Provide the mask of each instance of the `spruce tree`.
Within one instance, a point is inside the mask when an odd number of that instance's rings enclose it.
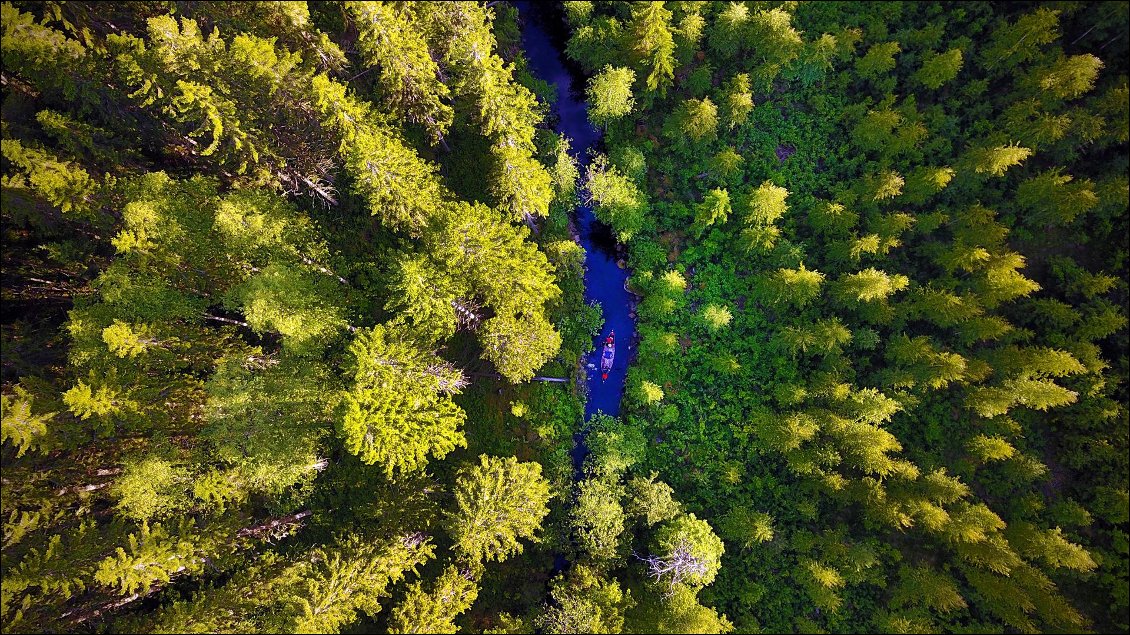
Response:
[[[615,563],[620,553],[620,539],[625,527],[625,513],[621,503],[624,493],[622,488],[617,484],[608,482],[604,479],[589,478],[579,484],[576,499],[570,515],[570,526],[581,557],[600,566],[606,563]]]
[[[617,581],[603,577],[597,570],[578,564],[571,568],[567,575],[560,575],[551,582],[550,598],[554,601],[536,619],[537,625],[547,633],[621,633],[624,627],[624,612],[635,604],[629,590],[622,589]]]
[[[404,600],[391,610],[389,622],[389,633],[456,633],[457,629],[454,620],[458,615],[471,607],[478,595],[478,585],[453,566],[448,566],[434,582],[430,591],[425,591],[421,582],[414,583],[409,586]]]
[[[466,445],[460,428],[466,415],[451,399],[465,384],[462,374],[431,354],[424,352],[403,334],[382,326],[358,332],[349,349],[353,360],[354,385],[345,395],[345,414],[341,424],[341,432],[347,448],[367,463],[379,463],[388,476],[422,469],[431,457],[441,458],[457,447]]]
[[[641,67],[641,74],[646,71],[645,85],[648,91],[664,96],[674,77],[674,53],[675,47],[670,23],[671,15],[662,2],[652,2],[632,6],[632,20],[628,23],[626,35],[632,44],[632,53]]]
[[[442,143],[453,121],[454,112],[448,102],[451,90],[440,79],[441,70],[433,58],[423,31],[413,21],[411,12],[382,3],[364,2],[346,2],[345,7],[351,15],[358,30],[358,47],[367,66],[379,68],[379,79],[382,99],[388,110],[405,112],[410,120],[425,126],[434,142]]]
[[[956,78],[963,65],[963,51],[959,48],[953,48],[943,53],[930,52],[926,55],[919,70],[915,74],[915,79],[931,90],[936,90],[946,83]]]
[[[632,93],[632,85],[635,79],[635,72],[628,68],[615,68],[607,66],[588,81],[587,94],[589,104],[588,113],[594,124],[606,126],[617,119],[630,113],[635,103]]]
[[[455,510],[446,514],[446,525],[455,542],[455,548],[462,561],[476,567],[491,561],[501,561],[524,550],[519,539],[536,540],[535,534],[548,511],[546,504],[550,497],[549,484],[541,474],[541,466],[536,463],[520,463],[513,456],[504,459],[480,455],[478,465],[463,467],[457,476],[455,490]]]
[[[739,73],[729,80],[724,91],[724,96],[721,101],[723,110],[723,120],[729,129],[733,130],[746,122],[750,113],[753,109],[754,105],[749,76],[744,73]]]

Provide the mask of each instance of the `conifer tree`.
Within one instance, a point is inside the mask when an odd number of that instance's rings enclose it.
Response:
[[[223,468],[210,479],[198,478],[193,487],[193,497],[213,500],[222,508],[227,500],[239,502],[253,493],[280,493],[293,486],[312,480],[327,464],[319,442],[334,423],[336,402],[334,388],[338,386],[326,368],[316,363],[283,361],[264,357],[262,351],[253,349],[245,356],[233,356],[221,360],[205,387],[207,397],[203,410],[207,425],[200,435]]]
[[[524,550],[518,539],[536,540],[535,533],[548,511],[546,504],[550,497],[549,484],[541,474],[541,466],[536,463],[520,463],[513,456],[503,459],[481,455],[478,465],[465,467],[459,472],[454,493],[456,509],[446,515],[447,527],[455,541],[455,549],[463,561],[474,567],[492,561],[501,561]]]
[[[706,31],[707,20],[703,14],[704,4],[692,3],[682,3],[675,6],[675,14],[682,13],[678,18],[677,25],[674,31],[674,35],[676,43],[676,50],[675,55],[678,65],[686,64],[694,53],[701,48],[702,40]]]
[[[1020,164],[1032,154],[1031,149],[1014,144],[989,146],[972,149],[964,155],[963,159],[968,169],[978,174],[986,174],[992,176],[1001,176],[1010,168]]]
[[[408,587],[405,599],[390,612],[389,633],[456,633],[457,629],[454,620],[457,616],[471,607],[478,595],[478,586],[474,581],[470,580],[454,566],[449,566],[434,582],[432,591],[425,591],[421,582],[414,583]]]
[[[511,218],[524,221],[531,225],[535,217],[546,216],[553,197],[552,177],[542,164],[529,151],[518,149],[505,143],[500,143],[491,148],[495,158],[495,168],[491,188],[496,200],[500,201],[502,208],[509,211]]]
[[[763,512],[757,512],[745,507],[732,508],[722,519],[719,528],[723,538],[735,542],[745,550],[753,549],[758,545],[772,541],[775,537],[773,517]]]
[[[480,335],[484,348],[484,357],[493,363],[502,375],[510,381],[516,383],[531,379],[537,370],[557,353],[561,345],[561,336],[541,312],[503,313],[484,322]]]
[[[19,627],[41,624],[55,624],[59,614],[51,615],[60,605],[93,586],[93,574],[102,558],[107,536],[92,520],[84,519],[71,529],[54,533],[42,546],[30,546],[18,563],[7,564],[0,592],[0,613],[8,626]]]
[[[907,175],[901,195],[902,199],[915,204],[925,203],[930,197],[938,193],[946,187],[953,178],[954,170],[948,167],[936,167],[922,166],[916,168]]]
[[[436,175],[436,167],[408,148],[395,132],[376,123],[370,108],[364,103],[346,94],[346,87],[323,75],[317,75],[310,83],[322,129],[340,141],[339,150],[345,168],[354,180],[354,192],[367,202],[371,212],[392,228],[418,235],[437,211],[445,195]]]
[[[182,465],[178,465],[167,458],[154,455],[126,461],[120,476],[111,488],[111,494],[117,499],[117,506],[121,515],[132,520],[143,522],[153,519],[166,517],[187,507],[186,486],[191,479],[189,471]],[[149,531],[146,527],[143,534]]]
[[[724,59],[732,58],[741,51],[746,40],[746,33],[749,26],[749,9],[744,3],[736,2],[730,2],[718,13],[707,37],[709,47]]]
[[[823,79],[832,68],[834,60],[840,47],[835,36],[825,32],[817,39],[805,43],[790,71],[790,75],[799,79],[801,85],[807,87]]]
[[[344,396],[346,412],[340,428],[347,448],[367,463],[380,463],[388,477],[421,469],[427,464],[429,455],[440,459],[459,446],[466,446],[460,427],[466,415],[450,398],[466,384],[461,373],[432,355],[425,352],[402,334],[383,326],[376,326],[371,329],[359,331],[349,349],[354,361],[354,385]]]
[[[625,485],[624,507],[628,516],[638,518],[649,527],[674,517],[681,511],[681,504],[674,499],[673,490],[669,485],[661,481],[655,481],[658,475],[653,472],[646,477],[636,476],[627,481]]]
[[[663,97],[672,84],[675,63],[674,54],[675,47],[670,23],[672,14],[664,6],[664,2],[651,2],[632,6],[632,18],[627,26],[626,35],[631,43],[633,56],[642,67],[641,73],[646,70],[645,86],[649,92],[656,92]]]
[[[824,274],[818,271],[806,269],[803,263],[796,269],[782,268],[773,273],[768,282],[770,298],[776,303],[785,304],[799,308],[808,304],[818,297],[825,278]]]
[[[13,190],[28,189],[35,192],[66,214],[86,215],[90,213],[97,189],[97,183],[84,169],[68,161],[63,161],[43,150],[26,146],[18,140],[5,138],[0,143],[3,157],[23,172],[22,178],[10,177],[5,187]]]
[[[646,590],[638,598],[636,607],[628,612],[625,619],[625,629],[631,632],[643,632],[665,634],[687,633],[720,634],[734,632],[734,626],[727,617],[716,610],[700,603],[695,591],[682,585],[671,587],[669,593]]]
[[[901,194],[905,180],[900,174],[892,170],[884,170],[875,175],[869,175],[862,181],[864,194],[871,200],[878,201],[895,198]]]
[[[843,276],[837,281],[834,287],[834,294],[843,301],[851,303],[870,302],[883,299],[907,287],[909,283],[907,277],[900,274],[890,275],[873,268],[869,268],[860,272]]]
[[[967,603],[960,593],[955,580],[946,574],[929,567],[904,566],[899,568],[899,585],[893,590],[892,605],[896,607],[911,606],[924,606],[942,613],[947,613],[967,607]]]
[[[785,200],[789,193],[787,189],[776,185],[769,181],[765,181],[755,190],[751,193],[746,201],[744,221],[750,225],[772,225],[789,210]]]
[[[442,143],[453,121],[454,111],[447,102],[451,91],[440,79],[440,68],[432,57],[423,30],[413,23],[410,12],[384,3],[364,2],[346,2],[345,6],[358,29],[358,47],[367,66],[380,68],[381,97],[389,110],[405,112],[410,120],[425,126],[434,142]]]
[[[1044,107],[1040,100],[1034,99],[1018,100],[1007,107],[1002,116],[1003,125],[1010,135],[1026,147],[1039,151],[1062,139],[1069,133],[1072,120],[1068,114],[1059,114]]]
[[[1069,569],[1083,572],[1092,571],[1098,566],[1086,549],[1067,540],[1060,528],[1042,530],[1029,522],[1012,523],[1004,532],[1010,544],[1022,555],[1028,558],[1042,560],[1052,567]]]
[[[582,555],[586,560],[601,564],[614,561],[619,556],[621,535],[625,525],[625,513],[620,502],[624,493],[621,487],[604,479],[590,478],[581,482],[571,514],[570,523],[573,536]]]
[[[151,585],[169,582],[172,575],[186,570],[193,574],[202,568],[203,559],[194,553],[192,524],[182,523],[175,534],[171,534],[158,523],[151,527],[143,521],[139,532],[129,535],[129,550],[118,547],[116,555],[107,558],[101,562],[94,576],[99,583],[116,587],[119,593],[126,595],[148,590]]]
[[[299,268],[273,262],[227,292],[225,302],[229,307],[241,309],[249,326],[257,333],[280,333],[286,349],[299,353],[308,353],[320,350],[328,339],[346,324],[339,307],[325,300],[331,295],[319,292],[319,286],[332,286],[333,282]]]
[[[446,210],[424,236],[421,245],[431,263],[431,269],[411,282],[413,295],[431,299],[418,308],[398,299],[390,303],[408,311],[416,322],[428,324],[430,333],[450,334],[450,328],[437,320],[454,316],[446,307],[450,304],[461,320],[476,322],[480,316],[468,306],[482,303],[494,310],[496,316],[485,321],[479,335],[487,359],[494,363],[508,380],[515,382],[527,381],[560,348],[560,336],[544,314],[546,303],[560,295],[560,290],[554,283],[553,270],[544,253],[525,240],[529,233],[528,228],[511,226],[497,213],[482,206],[463,203]],[[516,275],[521,281],[519,285],[510,284]]]
[[[550,170],[556,192],[556,202],[573,203],[576,191],[576,186],[580,175],[576,159],[570,154],[571,142],[568,137],[560,136],[552,143]]]
[[[157,632],[335,632],[356,620],[359,610],[374,616],[382,609],[381,600],[390,594],[388,587],[399,581],[434,554],[434,548],[425,535],[412,533],[382,541],[373,541],[357,535],[350,535],[337,542],[298,553],[288,559],[269,553],[239,571],[222,586],[206,589],[188,601],[177,601],[159,611],[145,630]]]
[[[756,432],[760,440],[769,447],[783,453],[787,453],[800,448],[805,442],[814,438],[820,429],[820,424],[815,418],[805,413],[794,413],[781,418],[766,419],[758,421],[756,427]]]
[[[989,43],[981,52],[982,66],[998,73],[1006,73],[1018,65],[1033,59],[1038,55],[1042,46],[1052,42],[1059,37],[1059,10],[1041,7],[1032,12],[1021,15],[1014,24],[1001,23],[993,31]]]
[[[461,321],[475,321],[479,317],[468,309],[469,299],[460,297],[470,291],[459,287],[458,281],[444,275],[425,254],[404,254],[395,263],[386,308],[396,314],[397,323],[404,323],[421,339],[433,342],[443,341],[454,335]]]
[[[645,458],[647,443],[642,431],[633,425],[627,425],[612,417],[601,415],[590,418],[588,442],[591,452],[584,465],[586,473],[595,478],[615,483],[624,472]]]
[[[515,220],[530,222],[535,218],[546,216],[551,198],[550,179],[544,167],[531,158],[535,151],[534,134],[541,117],[535,96],[528,88],[513,80],[514,69],[496,53],[497,41],[491,28],[492,13],[488,8],[473,4],[426,4],[418,7],[424,21],[441,36],[437,38],[445,63],[454,71],[451,83],[455,95],[473,100],[483,135],[492,141],[492,152],[496,166],[492,189],[496,198]]]
[[[879,111],[871,110],[856,125],[852,133],[852,138],[860,148],[869,151],[879,151],[884,153],[889,150],[896,138],[895,131],[903,125],[903,118],[898,112],[890,110],[883,110]]]
[[[898,42],[885,42],[873,45],[868,49],[867,53],[856,60],[855,68],[860,77],[867,79],[876,79],[894,69],[896,62],[895,57],[902,49]]]
[[[792,326],[786,327],[780,331],[776,337],[777,341],[793,354],[799,352],[806,353],[810,351],[826,355],[833,354],[840,352],[842,346],[851,340],[851,331],[846,328],[838,318],[825,319],[808,326]]]
[[[1027,296],[1041,288],[1039,284],[1027,278],[1017,270],[1025,266],[1025,258],[1017,253],[1008,251],[988,258],[979,275],[970,284],[971,289],[976,295],[981,304],[987,308],[994,308],[1004,302]]]
[[[777,69],[783,69],[796,60],[805,48],[801,34],[792,27],[792,15],[780,6],[772,9],[755,11],[750,19],[748,37],[757,44],[754,48],[763,59],[763,65]],[[817,39],[812,45],[809,59],[803,62],[823,69],[831,51],[828,42]]]
[[[838,570],[812,559],[804,559],[795,575],[806,588],[814,603],[821,609],[836,612],[840,607],[843,599],[835,592],[844,585],[843,577]]]
[[[888,454],[901,450],[902,446],[894,436],[876,425],[883,415],[876,413],[863,413],[855,421],[836,416],[825,417],[822,428],[833,440],[833,447],[844,456],[844,464],[866,474],[885,477],[898,470],[898,465]]]
[[[915,79],[931,90],[936,90],[946,83],[956,78],[963,65],[963,51],[959,48],[953,48],[943,53],[931,51],[927,53],[920,68],[915,74]]]
[[[843,204],[836,202],[820,201],[810,210],[808,219],[814,230],[825,237],[833,237],[845,235],[855,226],[859,219],[859,215],[854,212],[847,210]]]
[[[569,57],[577,62],[589,73],[610,64],[621,64],[625,61],[618,58],[625,57],[615,48],[607,46],[607,42],[619,42],[623,36],[623,24],[616,16],[599,16],[592,19],[591,23],[580,26],[570,38],[565,52]]]
[[[56,412],[33,414],[34,395],[20,385],[16,385],[11,395],[0,395],[0,442],[11,442],[17,449],[16,458],[23,456],[29,449],[42,447],[43,438],[47,433],[49,423],[55,418]]]
[[[613,121],[630,113],[635,103],[632,91],[632,85],[635,80],[635,73],[632,69],[607,66],[589,80],[587,90],[589,117],[595,125],[606,126]]]
[[[967,442],[967,446],[970,452],[978,461],[985,462],[1007,459],[1011,457],[1015,454],[1015,448],[1004,438],[997,436],[988,436],[980,434],[974,436]]]
[[[592,2],[585,0],[581,1],[571,0],[567,0],[563,5],[568,23],[574,27],[578,27],[587,23],[591,18],[594,7]]]
[[[731,211],[730,198],[727,190],[716,188],[708,193],[706,197],[699,207],[695,220],[695,226],[700,234],[707,228],[717,223],[725,223]]]
[[[736,184],[742,180],[742,165],[744,161],[743,157],[730,147],[726,147],[721,151],[714,155],[711,160],[711,169],[719,178],[719,180],[725,183]]]
[[[1098,204],[1098,198],[1094,191],[1094,183],[1087,178],[1073,183],[1074,176],[1062,174],[1060,170],[1054,169],[1038,175],[1021,183],[1017,190],[1016,202],[1031,213],[1031,223],[1040,225],[1059,224],[1069,224],[1078,216],[1085,214]]]
[[[919,287],[912,290],[907,303],[903,305],[908,315],[912,316],[917,319],[924,319],[942,327],[951,327],[983,314],[983,309],[977,302],[975,297],[970,295],[958,295],[944,290]]]
[[[892,383],[898,386],[912,387],[919,384],[935,389],[944,388],[953,382],[962,380],[966,375],[968,361],[959,354],[941,350],[926,336],[909,337],[901,334],[890,341],[886,349],[887,358],[897,370],[891,372]]]
[[[274,46],[274,42],[246,34],[237,35],[228,46],[217,30],[205,37],[196,20],[182,16],[179,22],[170,15],[152,17],[147,23],[147,40],[142,40],[131,35],[110,35],[108,45],[118,53],[116,62],[121,80],[134,90],[128,96],[144,107],[158,107],[161,115],[182,124],[183,140],[191,146],[191,152],[202,157],[215,155],[239,173],[248,173],[259,185],[274,182],[274,170],[284,167],[266,117],[288,109],[280,102],[287,93],[281,89],[288,84],[308,85],[310,71],[299,67],[301,56]],[[311,121],[294,118],[291,123],[309,133]]]
[[[674,138],[684,137],[694,142],[703,142],[713,140],[717,134],[718,117],[717,106],[707,97],[700,99],[689,99],[683,102],[680,107],[665,126],[665,135]]]
[[[646,197],[636,184],[613,166],[608,166],[607,161],[598,157],[590,163],[586,177],[586,187],[588,200],[596,205],[594,210],[599,218],[612,226],[618,237],[622,241],[630,238],[642,229],[648,209],[648,205]]]
[[[548,633],[621,633],[624,627],[624,612],[635,604],[629,590],[622,590],[616,580],[603,578],[599,572],[587,566],[579,564],[570,569],[567,575],[560,575],[551,582],[550,596],[553,601],[536,619],[538,626]]]
[[[1058,100],[1068,100],[1076,98],[1090,91],[1093,87],[1103,62],[1092,53],[1061,58],[1034,70],[1027,80]]]
[[[722,101],[723,119],[728,128],[732,130],[745,123],[754,106],[749,75],[744,73],[738,73],[727,83]]]
[[[100,97],[95,79],[104,75],[96,65],[88,47],[78,40],[36,19],[32,12],[24,12],[9,2],[1,5],[3,29],[0,50],[4,67],[10,72],[16,73],[45,94],[62,96],[65,100],[75,100],[88,107],[99,102]]]
[[[638,396],[641,402],[648,404],[655,404],[663,400],[664,393],[661,387],[653,382],[644,380],[640,382]]]
[[[1003,376],[1023,378],[1034,378],[1059,377],[1086,372],[1085,366],[1067,351],[1043,347],[1029,347],[1007,346],[995,349],[986,353],[985,357],[996,372]]]
[[[1126,114],[1130,108],[1130,86],[1124,81],[1109,88],[1100,96],[1095,99],[1095,105],[1111,128],[1107,138],[1108,142],[1126,143],[1130,136],[1130,126],[1127,122]]]

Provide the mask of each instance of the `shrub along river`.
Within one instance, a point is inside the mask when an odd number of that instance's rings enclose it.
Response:
[[[597,412],[618,416],[628,364],[635,351],[635,321],[630,316],[630,294],[625,288],[629,273],[617,252],[617,245],[610,228],[596,219],[590,205],[581,204],[577,207],[573,219],[585,252],[585,302],[598,302],[603,309],[604,326],[587,361],[587,401],[585,411],[586,422]],[[578,71],[568,69],[563,55],[565,28],[561,16],[542,3],[518,2],[517,6],[522,17],[522,41],[532,74],[556,85],[558,98],[553,110],[557,117],[557,132],[571,139],[572,152],[584,174],[591,152],[599,148],[601,134],[590,122],[587,115],[584,78]],[[611,331],[615,331],[616,351],[615,363],[606,380],[602,380],[599,368],[600,344]],[[576,434],[573,455],[575,472],[579,478],[581,464],[588,452],[583,431]]]

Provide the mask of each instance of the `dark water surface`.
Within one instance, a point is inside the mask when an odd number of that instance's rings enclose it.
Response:
[[[601,304],[605,321],[594,352],[589,355],[588,398],[585,411],[586,421],[597,412],[615,416],[619,411],[629,359],[634,353],[635,321],[629,317],[630,296],[625,287],[628,271],[617,266],[616,244],[608,227],[596,220],[589,205],[580,205],[575,212],[574,219],[582,245],[586,251],[585,298],[587,302],[595,301]],[[555,130],[571,139],[572,153],[578,160],[583,175],[589,156],[589,150],[600,144],[600,132],[590,124],[584,99],[584,78],[566,68],[562,47],[565,35],[561,16],[542,3],[516,2],[523,19],[522,42],[532,73],[540,79],[556,84],[558,96],[553,112],[560,118]],[[602,382],[599,370],[600,342],[614,329],[616,340],[616,360],[607,380]],[[587,451],[582,434],[577,434],[573,456],[577,470]]]

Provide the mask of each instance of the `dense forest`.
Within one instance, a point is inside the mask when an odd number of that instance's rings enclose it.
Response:
[[[3,632],[394,632],[398,633],[1125,632],[1130,629],[1130,332],[1128,326],[1130,231],[1130,2],[574,2],[518,7],[506,2],[168,2],[2,2],[2,16],[2,366],[0,622]],[[576,229],[577,208],[591,209],[619,244],[639,337],[617,344],[628,374],[619,411],[585,416],[594,345],[606,334],[601,305],[585,299],[586,248]],[[522,33],[536,19],[562,52],[601,143],[584,154],[560,123],[563,88],[533,72]]]

